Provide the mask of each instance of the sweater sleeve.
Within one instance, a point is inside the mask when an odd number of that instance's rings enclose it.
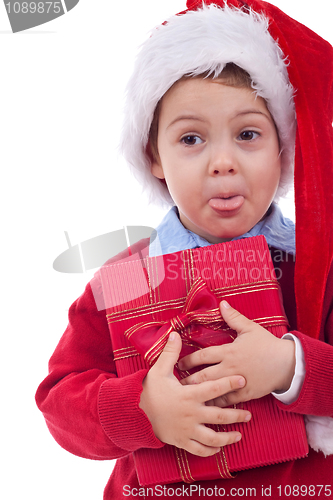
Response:
[[[319,340],[307,336],[297,331],[291,331],[300,341],[302,345],[304,356],[306,373],[303,385],[298,398],[294,403],[287,405],[277,401],[278,406],[285,410],[309,415],[326,416],[333,417],[333,267],[331,267],[327,282],[326,290],[324,299],[321,330]]]
[[[108,327],[105,312],[97,310],[90,284],[88,284],[84,293],[69,309],[69,324],[49,362],[49,374],[39,387],[36,394],[36,401],[39,408],[43,413],[48,427],[55,440],[64,448],[72,453],[85,458],[96,459],[112,459],[120,457],[142,447],[157,448],[164,446],[155,436],[151,425],[145,414],[139,407],[142,383],[147,371],[142,370],[121,379],[117,377]]]
[[[333,416],[333,398],[332,394],[333,382],[333,347],[321,341],[313,339],[298,332],[291,332],[299,338],[302,344],[304,355],[306,372],[304,382],[301,391],[297,400],[289,405],[285,405],[280,402],[276,403],[285,410],[303,414],[323,416]]]

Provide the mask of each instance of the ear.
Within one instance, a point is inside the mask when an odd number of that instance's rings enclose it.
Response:
[[[146,148],[146,153],[150,161],[151,165],[151,173],[156,177],[160,179],[165,179],[165,177],[159,156],[157,153],[157,157],[156,159],[156,155],[153,154],[149,138]]]
[[[160,179],[165,179],[165,177],[162,165],[161,164],[159,159],[159,161],[153,160],[151,166],[151,171],[154,176]]]

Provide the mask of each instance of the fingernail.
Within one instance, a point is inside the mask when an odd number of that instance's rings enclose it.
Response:
[[[245,420],[247,423],[250,419],[251,420],[252,415],[251,414],[247,414],[249,415],[246,415]]]
[[[226,309],[229,309],[230,307],[229,303],[227,301],[223,300],[222,302],[222,306]]]
[[[176,333],[172,332],[169,334],[169,339],[167,340],[171,342],[175,340],[175,334]]]
[[[245,383],[245,379],[244,378],[240,378],[238,381],[238,383],[240,387],[244,387],[246,382]]]
[[[235,440],[235,442],[239,442],[241,440],[242,436],[240,435],[238,435]]]

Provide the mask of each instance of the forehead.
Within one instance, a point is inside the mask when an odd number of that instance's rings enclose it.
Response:
[[[256,95],[255,91],[252,89],[227,85],[225,81],[221,78],[193,78],[189,77],[180,80],[173,85],[166,93],[161,101],[160,114],[164,116],[170,115],[178,113],[182,110],[190,112],[211,113],[220,112],[233,114],[241,112],[246,109],[251,109],[265,114],[271,118],[264,99]]]

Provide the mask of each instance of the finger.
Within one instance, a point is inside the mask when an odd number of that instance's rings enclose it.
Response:
[[[241,433],[236,431],[224,432],[225,431],[218,432],[206,426],[202,425],[197,428],[195,434],[195,438],[200,444],[211,448],[220,450],[221,447],[232,444],[239,441],[242,437]]]
[[[221,362],[222,358],[223,348],[225,346],[211,346],[194,352],[184,357],[179,361],[178,365],[179,369],[184,371],[201,365],[208,364],[215,364]]]
[[[239,392],[235,392],[224,395],[214,399],[213,404],[218,407],[221,408],[226,408],[233,405],[243,402],[244,402],[248,401],[254,397],[250,395],[243,391]]]
[[[202,403],[219,397],[230,392],[237,390],[245,386],[246,382],[243,376],[234,375],[236,376],[225,377],[217,380],[204,382],[203,383],[189,386],[187,386],[187,389],[195,400]]]
[[[210,381],[219,379],[227,375],[224,373],[222,373],[222,369],[220,364],[203,369],[181,380],[181,385],[191,385],[201,383],[206,381]]]
[[[161,375],[167,376],[173,374],[174,367],[178,360],[182,345],[181,339],[178,333],[172,331],[169,336],[168,341],[165,346],[163,350],[155,364],[153,368],[155,372],[157,372]]]
[[[208,406],[216,406],[220,408],[226,408],[236,403],[231,403],[229,396],[234,393],[231,393],[221,396],[218,397],[205,403]]]
[[[199,415],[199,419],[201,416],[202,423],[222,426],[235,423],[239,423],[248,422],[251,418],[251,414],[249,411],[245,410],[230,408],[222,408],[215,406],[209,407],[205,406],[203,410]]]
[[[221,314],[224,320],[225,320],[229,327],[236,331],[240,335],[245,333],[249,331],[253,328],[254,322],[247,318],[236,310],[231,307],[227,301],[222,301],[220,304],[220,308]]]
[[[212,456],[219,452],[220,451],[220,447],[211,447],[204,445],[201,443],[195,440],[191,440],[182,448],[194,455],[196,455],[202,457],[207,457]]]

